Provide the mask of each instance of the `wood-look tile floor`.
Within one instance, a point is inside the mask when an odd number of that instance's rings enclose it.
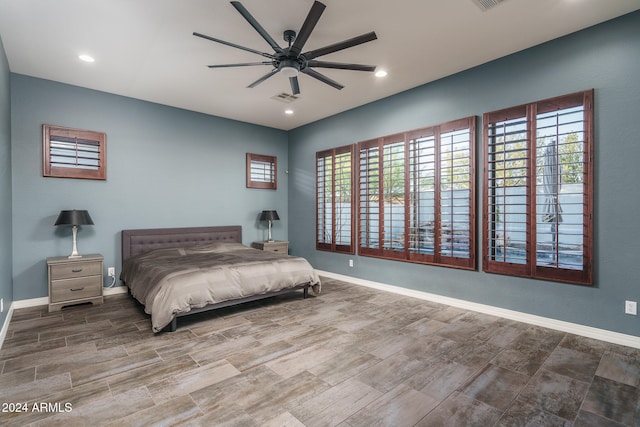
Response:
[[[175,333],[152,334],[148,317],[129,295],[106,296],[104,305],[68,307],[61,312],[48,313],[45,307],[15,310],[0,356],[0,425],[129,426],[171,425],[192,426],[465,426],[640,426],[640,350],[629,348],[324,278],[322,295],[303,300],[298,293],[181,320]]]

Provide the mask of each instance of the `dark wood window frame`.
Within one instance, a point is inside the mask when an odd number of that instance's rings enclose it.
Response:
[[[43,177],[49,177],[106,180],[106,133],[43,124]]]
[[[277,190],[277,158],[273,156],[250,153],[246,153],[246,188],[268,189]]]
[[[594,90],[588,90],[483,114],[484,173],[483,200],[483,271],[488,272],[593,286],[593,166],[594,162],[593,119]],[[575,176],[572,190],[564,191],[563,177],[569,176],[565,168]],[[572,197],[563,209],[561,198]],[[554,190],[547,187],[550,175]],[[558,123],[548,125],[549,117]],[[520,236],[512,241],[508,234]],[[554,159],[546,166],[547,159]]]
[[[434,126],[358,143],[358,255],[476,270],[475,169],[476,117],[472,116]],[[424,218],[430,216],[434,218],[425,224]]]
[[[355,254],[355,239],[354,216],[356,209],[354,187],[354,156],[355,145],[350,145],[317,152],[316,155],[316,249],[341,253]],[[331,226],[326,227],[329,221]]]

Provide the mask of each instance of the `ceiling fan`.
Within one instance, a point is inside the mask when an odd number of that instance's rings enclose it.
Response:
[[[286,30],[283,35],[284,41],[288,43],[288,47],[282,48],[265,30],[239,1],[230,1],[237,10],[273,49],[275,53],[266,53],[219,39],[195,32],[192,35],[260,55],[269,59],[268,61],[217,65],[209,65],[208,68],[221,68],[266,65],[270,65],[274,67],[271,71],[249,85],[248,88],[253,88],[279,72],[289,78],[290,83],[293,94],[301,94],[297,76],[299,72],[314,78],[339,90],[344,86],[315,70],[314,68],[325,68],[374,72],[376,66],[322,61],[315,60],[319,57],[378,39],[374,31],[314,50],[301,52],[326,7],[322,2],[315,1],[298,33],[292,30]]]

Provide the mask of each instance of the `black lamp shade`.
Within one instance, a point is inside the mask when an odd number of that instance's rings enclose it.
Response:
[[[272,221],[279,220],[279,217],[277,211],[273,210],[263,210],[261,214],[260,219],[262,221]]]
[[[70,225],[74,226],[81,225],[93,225],[94,223],[87,210],[62,210],[59,215],[54,225]]]

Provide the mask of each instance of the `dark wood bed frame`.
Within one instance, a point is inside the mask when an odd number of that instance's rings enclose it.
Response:
[[[169,228],[147,229],[121,230],[122,262],[132,256],[156,249],[191,246],[216,242],[233,242],[242,243],[242,231],[241,226],[216,226],[210,227]],[[307,298],[310,284],[306,283],[292,288],[225,301],[194,309],[186,313],[177,314],[173,321],[162,330],[173,332],[177,329],[177,318],[216,309],[258,300],[292,292],[299,289],[303,289],[303,298]]]

